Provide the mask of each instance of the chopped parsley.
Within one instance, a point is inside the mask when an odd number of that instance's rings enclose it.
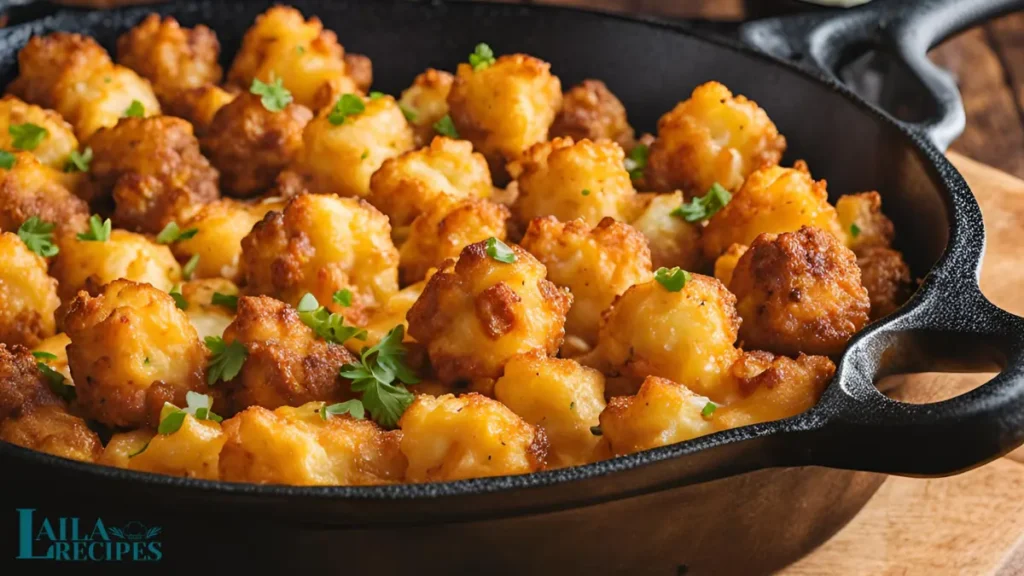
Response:
[[[733,196],[723,187],[716,182],[703,197],[693,197],[689,203],[684,203],[672,211],[670,215],[682,218],[687,222],[696,222],[709,219],[728,204]]]
[[[860,235],[861,231],[861,229],[856,223],[852,223],[850,227],[850,233],[852,238],[856,238]]]
[[[714,413],[717,408],[716,404],[710,401],[702,408],[701,412],[701,416],[706,419],[709,419]]]
[[[368,96],[371,101],[376,100],[385,96],[386,95],[382,92],[376,91],[371,91]]]
[[[335,292],[332,298],[333,302],[342,306],[347,307],[351,306],[352,300],[352,292],[348,289],[342,289]]]
[[[12,138],[13,147],[18,150],[24,150],[29,151],[33,150],[45,139],[48,134],[47,130],[41,126],[32,123],[10,124],[8,131]]]
[[[233,311],[237,310],[238,300],[238,295],[230,295],[217,292],[214,292],[211,300],[211,304],[227,308]]]
[[[677,267],[669,268],[661,267],[655,273],[655,280],[663,286],[667,290],[671,292],[678,292],[690,281],[691,277],[690,273]]]
[[[582,195],[585,196],[589,196],[591,193],[592,192],[588,189],[583,189],[582,191]]]
[[[180,408],[166,401],[161,409],[158,433],[164,435],[173,434],[180,429],[187,415],[191,415],[197,420],[206,420],[220,422],[224,419],[212,411],[213,399],[209,396],[191,391],[187,391],[186,396],[187,408]]]
[[[273,112],[279,112],[283,110],[292,102],[293,98],[290,92],[284,87],[282,78],[273,78],[273,75],[269,83],[265,83],[256,78],[254,78],[250,87],[250,93],[261,97],[261,103],[266,110]]]
[[[36,359],[43,360],[55,360],[59,357],[57,355],[44,351],[33,351],[32,354]]]
[[[93,156],[93,152],[91,147],[86,147],[81,153],[76,150],[71,151],[71,152],[64,168],[64,172],[88,172]]]
[[[445,115],[445,116],[433,124],[433,128],[438,134],[454,139],[459,139],[460,136],[452,120],[450,115]]]
[[[399,106],[404,116],[408,122],[413,123],[417,121],[418,116],[418,112],[413,108],[399,102]]]
[[[343,365],[339,372],[341,377],[352,380],[352,391],[362,393],[361,402],[374,421],[386,429],[393,429],[402,415],[414,399],[414,395],[405,388],[404,384],[414,384],[420,381],[404,361],[406,351],[402,343],[404,338],[404,326],[400,324],[394,328],[375,345],[371,347],[364,347],[357,362]]]
[[[343,94],[336,103],[328,115],[328,120],[331,124],[336,126],[344,123],[348,117],[360,114],[365,111],[365,105],[362,99],[358,96],[354,94]]]
[[[628,157],[624,160],[624,167],[629,173],[632,180],[637,180],[642,178],[647,164],[649,153],[649,147],[644,144],[637,144],[630,152]]]
[[[145,115],[145,109],[143,104],[138,100],[132,100],[131,104],[123,113],[122,117],[128,117],[143,118]]]
[[[43,361],[39,361],[36,366],[40,371],[50,390],[57,396],[68,402],[73,401],[76,397],[76,391],[74,386],[66,384],[64,375],[52,368]],[[52,358],[40,356],[34,352],[33,355],[37,358],[41,358],[48,360]],[[51,359],[56,359],[55,355],[49,354],[54,357]]]
[[[307,292],[300,300],[297,307],[300,320],[314,331],[316,335],[328,342],[342,344],[346,341],[353,338],[365,341],[367,337],[367,332],[361,328],[354,326],[345,326],[344,321],[344,316],[334,313],[330,313],[325,307],[321,306],[315,297]]]
[[[248,351],[242,343],[236,340],[226,345],[223,338],[215,336],[206,336],[205,343],[212,354],[208,368],[207,381],[208,385],[213,385],[219,381],[230,381],[238,375],[248,356]]]
[[[198,233],[198,229],[193,227],[186,230],[181,230],[177,223],[172,221],[165,226],[157,236],[156,241],[160,244],[169,244],[180,241],[189,239],[193,237]]]
[[[496,60],[493,51],[489,45],[485,43],[480,43],[476,45],[473,53],[469,55],[468,60],[474,71],[481,70],[489,67],[494,64]]]
[[[16,155],[8,151],[0,150],[0,168],[4,169],[9,170],[13,168],[16,162]]]
[[[486,252],[493,260],[507,264],[516,262],[516,254],[509,246],[500,240],[494,237],[489,237],[486,242]]]
[[[325,405],[320,411],[321,416],[325,421],[331,416],[339,416],[347,413],[355,419],[359,420],[365,418],[365,408],[362,402],[356,398],[345,402],[329,405]]]
[[[99,216],[95,214],[89,217],[88,224],[89,228],[88,232],[76,234],[76,238],[80,241],[101,242],[106,242],[110,238],[112,227],[111,222],[109,218],[105,220],[101,221]]]
[[[186,263],[182,268],[182,273],[183,277],[186,281],[191,280],[195,272],[200,260],[200,254],[194,254]]]
[[[38,216],[33,216],[29,218],[18,228],[17,235],[31,251],[42,257],[46,258],[54,256],[59,252],[59,248],[53,241],[55,224],[41,220]]]
[[[185,311],[188,309],[189,305],[188,301],[184,298],[181,292],[181,285],[176,285],[170,290],[169,294],[174,301],[178,309]]]

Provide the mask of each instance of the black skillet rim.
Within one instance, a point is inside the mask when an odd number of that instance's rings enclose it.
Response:
[[[304,486],[240,483],[179,477],[130,470],[76,461],[0,442],[0,453],[73,473],[114,480],[130,481],[156,487],[166,486],[204,493],[222,493],[244,496],[300,497],[310,499],[343,499],[360,501],[429,499],[488,494],[507,491],[548,487],[596,478],[683,457],[711,448],[770,436],[817,429],[829,421],[829,396],[824,396],[814,408],[794,417],[727,430],[678,443],[580,466],[516,475],[489,477],[443,482],[364,486]],[[965,180],[926,136],[895,119],[884,111],[862,99],[840,82],[823,73],[761,51],[735,40],[696,29],[686,23],[648,16],[630,16],[602,11],[555,5],[519,5],[482,3],[471,0],[428,0],[431,5],[441,6],[448,4],[475,5],[496,10],[527,10],[541,17],[547,12],[579,13],[664,29],[689,36],[764,61],[766,65],[780,66],[826,86],[876,118],[896,129],[912,143],[915,151],[925,162],[926,171],[937,177],[949,217],[949,233],[946,247],[926,276],[931,277],[951,260],[970,250],[975,241],[966,231],[964,218],[979,212],[976,201]],[[848,345],[848,349],[857,342],[898,323],[900,319],[931,303],[923,295],[927,282],[899,311],[861,330]],[[114,10],[130,17],[162,9],[172,15],[175,10],[165,3],[152,6],[123,7]],[[40,20],[19,24],[2,31],[0,35],[8,35],[27,28],[39,27],[49,30],[47,23],[57,15],[51,15]],[[82,18],[103,17],[102,11],[83,12]],[[975,275],[982,262],[980,257],[970,259]],[[657,486],[638,492],[647,493],[663,489]],[[943,290],[942,285],[931,285],[932,290]],[[839,386],[835,378],[827,389]],[[600,500],[618,499],[614,496]]]

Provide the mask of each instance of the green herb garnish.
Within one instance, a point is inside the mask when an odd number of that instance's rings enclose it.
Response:
[[[11,124],[8,129],[13,141],[14,149],[30,151],[35,149],[47,136],[48,132],[44,127],[31,123]]]
[[[418,117],[418,112],[413,108],[399,102],[399,106],[403,114],[407,121],[411,123],[415,123]]]
[[[291,94],[283,85],[283,79],[271,77],[271,81],[268,83],[261,82],[258,78],[254,78],[250,87],[250,93],[261,97],[261,103],[266,110],[273,112],[279,112],[283,110],[292,102],[293,98]]]
[[[186,281],[191,280],[194,273],[199,263],[200,259],[200,254],[194,254],[186,263],[182,268],[182,273],[183,277]]]
[[[376,423],[387,429],[394,428],[402,415],[414,399],[414,395],[405,388],[404,384],[414,384],[420,381],[404,361],[406,351],[402,343],[404,336],[404,325],[399,325],[394,328],[375,346],[363,348],[358,362],[341,366],[339,373],[343,378],[352,379],[352,390],[362,394],[361,402]]]
[[[333,302],[342,306],[347,307],[351,306],[353,294],[349,289],[342,289],[335,292],[332,298]]]
[[[215,422],[222,422],[223,418],[212,411],[213,399],[209,396],[191,391],[187,391],[186,396],[187,407],[182,409],[166,401],[161,410],[158,433],[165,435],[172,434],[180,429],[187,415],[191,415],[197,420],[207,420]]]
[[[655,280],[663,286],[667,290],[671,292],[678,292],[690,281],[691,277],[690,273],[677,267],[669,268],[661,267],[655,273]]]
[[[687,222],[696,222],[709,219],[728,204],[733,196],[723,187],[716,182],[703,197],[693,197],[689,203],[684,203],[672,211],[670,215],[682,218]]]
[[[450,115],[447,115],[442,118],[433,124],[433,127],[436,132],[441,135],[453,139],[459,139],[460,136],[452,120]]]
[[[358,96],[354,94],[343,94],[336,103],[328,115],[328,121],[333,125],[340,125],[344,123],[348,117],[363,113],[365,110],[365,105],[362,99]]]
[[[193,227],[183,231],[179,227],[177,223],[172,221],[166,225],[156,237],[156,241],[160,244],[170,244],[175,242],[189,239],[193,237],[198,233],[198,229]]]
[[[64,172],[88,172],[93,156],[93,152],[91,147],[86,147],[81,153],[76,150],[71,151],[71,152],[64,168]]]
[[[496,60],[493,51],[489,45],[485,43],[480,43],[476,45],[473,53],[469,55],[468,60],[474,71],[481,70],[489,67],[494,64]]]
[[[237,310],[238,301],[239,297],[236,295],[231,295],[215,292],[211,299],[211,304],[227,308],[233,311]]]
[[[338,416],[347,413],[355,419],[359,420],[365,418],[365,408],[362,402],[356,398],[345,402],[329,405],[325,405],[320,411],[321,416],[325,421],[331,416]]]
[[[46,258],[54,256],[59,253],[59,248],[53,241],[55,224],[41,220],[38,216],[32,216],[25,221],[19,228],[17,232],[18,236],[31,251],[42,257]]]
[[[9,170],[15,166],[16,160],[16,155],[8,151],[0,150],[0,168],[4,169]]]
[[[709,401],[703,408],[701,412],[701,416],[706,419],[709,419],[713,414],[717,408],[717,405],[714,403]]]
[[[128,108],[124,112],[122,116],[127,117],[143,118],[145,116],[145,112],[144,105],[138,100],[133,100]]]
[[[644,171],[646,167],[649,155],[649,147],[644,144],[636,144],[633,148],[624,162],[625,169],[629,172],[631,179],[636,180],[641,179],[644,175]]]
[[[325,307],[320,306],[316,298],[311,293],[306,293],[300,300],[297,307],[300,320],[313,330],[315,334],[326,341],[337,344],[341,344],[350,339],[366,340],[368,335],[364,329],[354,326],[345,326],[344,321],[344,316],[334,313],[330,313]]]
[[[516,262],[516,254],[509,246],[500,240],[494,237],[489,237],[486,242],[486,252],[493,260],[507,264]]]
[[[44,362],[37,362],[37,367],[42,374],[49,388],[53,393],[67,402],[73,401],[76,397],[76,391],[74,386],[66,384],[64,375],[52,368]]]
[[[861,231],[861,229],[856,223],[852,223],[850,227],[850,231],[852,238],[856,238],[860,235]]]
[[[76,234],[76,238],[80,241],[101,242],[105,242],[110,238],[112,227],[111,222],[109,218],[105,220],[101,221],[99,216],[95,214],[89,217],[88,224],[89,228],[88,232]]]
[[[57,355],[44,351],[33,351],[32,354],[36,359],[43,360],[55,360],[59,357]]]
[[[176,285],[170,290],[169,294],[174,301],[178,309],[185,311],[188,309],[189,305],[188,301],[184,298],[181,292],[181,285]]]
[[[242,343],[236,340],[226,345],[222,337],[208,336],[204,340],[207,347],[212,353],[211,359],[208,369],[207,381],[208,385],[213,385],[219,381],[230,381],[237,376],[248,356],[248,351]]]

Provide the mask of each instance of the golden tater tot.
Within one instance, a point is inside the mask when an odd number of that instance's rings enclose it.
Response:
[[[454,75],[444,71],[429,68],[417,76],[411,86],[402,92],[398,103],[414,131],[414,142],[417,147],[428,145],[435,136],[434,124],[440,120],[449,113],[447,99],[454,80]]]
[[[133,470],[184,477],[217,480],[219,476],[219,456],[226,439],[218,423],[208,420],[197,420],[191,415],[186,415],[179,429],[171,434],[156,434],[149,439],[148,443],[137,447],[130,453],[134,456],[124,458],[122,467]],[[122,445],[134,445],[137,441],[132,435],[125,438],[112,438],[105,450],[101,462],[116,465],[118,452],[124,452]]]
[[[799,230],[803,226],[811,226],[830,232],[838,238],[844,238],[836,210],[829,204],[825,180],[813,181],[804,162],[797,162],[793,169],[774,166],[760,169],[753,172],[728,204],[711,218],[703,232],[703,247],[706,258],[712,262],[732,244],[750,245],[757,236],[763,233],[777,234]]]
[[[625,107],[601,80],[588,79],[566,91],[563,97],[563,107],[556,117],[550,131],[551,137],[569,137],[577,140],[588,139],[593,141],[608,140],[616,142],[624,149],[630,149],[634,144],[634,131],[628,121]]]
[[[365,340],[353,338],[346,342],[346,346],[356,355],[365,347],[376,345],[393,329],[399,325],[403,326],[406,333],[404,338],[407,343],[412,340],[408,333],[407,313],[422,293],[426,285],[426,280],[422,280],[404,288],[392,296],[380,307],[373,310],[365,322],[359,325],[368,332]],[[418,392],[425,393],[419,384],[414,389]]]
[[[0,230],[15,232],[28,219],[35,216],[48,223],[54,224],[58,232],[64,231],[77,232],[85,228],[89,212],[88,205],[65,187],[58,173],[40,163],[38,159],[28,152],[17,152],[15,156],[15,164],[9,169],[0,168]]]
[[[516,259],[510,263],[501,262],[489,256],[486,241],[467,246],[456,261],[448,259],[430,279],[423,293],[408,313],[409,334],[426,347],[438,379],[443,383],[500,377],[506,361],[521,353],[536,351],[551,355],[556,353],[563,340],[565,318],[573,297],[547,280],[545,267],[527,251],[515,245],[508,247]]]
[[[495,397],[528,423],[544,429],[549,443],[548,463],[552,468],[585,464],[598,459],[596,453],[600,438],[591,433],[591,428],[599,425],[599,416],[605,408],[604,376],[596,370],[584,367],[572,360],[549,358],[541,354],[533,353],[515,357],[506,364],[504,374],[496,383],[494,389]]]
[[[18,345],[6,345],[0,341],[0,422],[12,417],[28,413],[42,406],[53,405],[64,406],[63,401],[52,391],[37,364],[37,360],[28,348]]]
[[[55,312],[60,303],[57,293],[57,282],[47,274],[47,263],[45,259],[30,250],[16,234],[3,231],[0,235],[0,343],[34,346],[43,339],[55,335]]]
[[[888,248],[878,247],[869,247],[861,250],[857,257],[857,264],[861,272],[861,281],[867,292],[871,305],[870,318],[874,320],[892,313],[906,301],[913,292],[911,273],[900,252]]]
[[[740,258],[750,247],[739,244],[733,244],[715,261],[714,268],[714,276],[724,285],[728,287],[730,283],[736,266]]]
[[[271,409],[281,406],[298,405],[313,401],[341,401],[352,397],[348,381],[342,379],[338,373],[341,366],[355,361],[355,357],[343,346],[327,342],[317,337],[311,328],[303,323],[295,309],[271,297],[239,297],[236,317],[224,332],[224,343],[240,342],[247,351],[247,358],[237,376],[228,382],[216,385],[226,391],[228,415],[251,406],[261,406]]]
[[[280,78],[285,88],[289,90],[298,104],[311,108],[317,108],[318,91],[325,89],[339,94],[356,91],[356,82],[347,75],[343,49],[334,32],[324,29],[320,18],[314,17],[306,20],[296,8],[278,5],[269,9],[259,16],[244,36],[241,47],[228,73],[228,81],[247,90],[255,77],[266,83]]]
[[[111,190],[116,207],[112,219],[117,226],[132,231],[157,234],[169,223],[189,214],[218,197],[218,173],[201,153],[191,125],[185,120],[168,116],[145,118],[123,118],[115,126],[99,130],[88,142],[94,154],[90,169],[90,176],[100,194]]]
[[[50,272],[58,281],[58,293],[62,301],[68,303],[81,289],[97,296],[102,286],[117,279],[125,279],[149,284],[166,293],[181,279],[181,268],[168,247],[154,242],[145,236],[114,228],[106,242],[79,241],[72,233],[59,236],[60,251],[54,260]]]
[[[158,115],[161,109],[150,84],[129,68],[113,64],[107,52],[91,38],[76,34],[57,32],[42,36],[33,36],[19,54],[19,76],[8,87],[8,92],[34,104],[55,110],[72,125],[79,140],[85,140],[100,128],[115,125],[134,101],[139,101],[145,115]]]
[[[0,99],[0,149],[12,151],[20,149],[14,144],[16,140],[12,134],[12,127],[32,124],[45,130],[45,134],[39,143],[31,147],[22,148],[32,153],[42,164],[57,170],[64,170],[71,152],[78,149],[78,141],[71,126],[56,112],[27,103],[13,96],[8,95]],[[22,146],[27,145],[18,139]]]
[[[303,131],[302,140],[304,146],[293,168],[298,173],[309,179],[311,190],[317,193],[364,197],[370,194],[371,177],[386,160],[396,157],[413,148],[412,131],[396,101],[390,95],[372,99],[362,98],[364,111],[339,118],[333,105],[322,109]]]
[[[371,59],[365,55],[350,53],[345,53],[343,58],[346,66],[346,73],[355,85],[356,89],[363,93],[368,93],[373,81],[373,68]]]
[[[535,218],[551,215],[564,222],[580,217],[593,227],[603,218],[610,217],[620,221],[630,221],[636,195],[629,174],[623,166],[624,153],[618,145],[609,141],[593,142],[586,140],[575,142],[570,138],[557,138],[535,145],[525,152],[520,160],[509,165],[509,171],[518,184],[519,194],[514,205],[514,211],[520,222],[524,224]]]
[[[580,360],[601,370],[608,376],[622,376],[638,380],[650,375],[669,379],[718,402],[727,402],[737,395],[736,385],[728,376],[728,370],[740,353],[735,347],[741,321],[735,309],[736,298],[716,279],[693,273],[680,291],[671,291],[655,280],[633,286],[620,296],[604,315],[596,350]]]
[[[86,462],[96,462],[103,453],[103,446],[97,434],[89,428],[82,418],[69,414],[63,407],[52,405],[40,407],[16,417],[0,422],[0,440],[23,447],[61,457]]]
[[[186,305],[184,310],[201,340],[209,336],[220,337],[236,315],[233,307],[222,303],[214,303],[215,295],[220,294],[219,301],[223,301],[223,296],[238,298],[239,288],[229,280],[221,278],[210,278],[188,281],[180,285],[180,294]]]
[[[657,138],[651,146],[645,173],[646,182],[652,190],[667,191],[682,189],[688,197],[703,195],[716,182],[731,192],[739,189],[745,178],[757,168],[778,163],[786,147],[786,142],[763,109],[743,96],[735,96],[723,85],[717,82],[709,82],[695,88],[689,99],[679,104],[659,119]]]
[[[218,111],[236,98],[238,94],[227,91],[215,85],[206,85],[181,91],[165,106],[167,115],[179,117],[189,121],[193,126],[196,136],[201,138],[207,134],[215,116]]]
[[[176,19],[170,16],[162,18],[157,14],[153,13],[117,39],[117,59],[119,63],[132,69],[151,82],[154,92],[163,105],[173,100],[182,91],[220,82],[222,74],[218,61],[220,46],[215,32],[206,26],[198,25],[193,28],[182,28]]]
[[[698,270],[703,268],[704,261],[701,242],[701,228],[698,224],[686,222],[683,218],[671,214],[683,203],[683,192],[677,191],[672,193],[656,194],[647,193],[638,195],[637,200],[644,208],[629,224],[645,236],[650,250],[652,263],[654,268],[677,266],[687,270]]]
[[[787,418],[804,412],[816,404],[835,372],[835,366],[828,357],[799,354],[795,360],[785,356],[775,356],[766,352],[745,352],[732,369],[733,374],[740,379],[740,387],[745,397],[727,406],[718,407],[709,417],[718,429],[725,429]]]
[[[398,271],[399,255],[391,240],[391,230],[386,217],[363,200],[326,195],[309,194],[293,198],[282,212],[269,212],[242,241],[242,257],[246,280],[246,293],[270,295],[295,306],[305,293],[312,293],[319,302],[355,321],[359,314],[382,304],[398,290]],[[348,288],[352,294],[352,306],[343,308],[332,302],[333,293]]]
[[[447,99],[451,118],[460,136],[472,142],[475,149],[484,154],[495,174],[503,173],[504,163],[515,159],[529,147],[547,140],[549,129],[562,104],[561,84],[558,78],[550,73],[550,64],[526,54],[512,54],[499,57],[492,65],[476,70],[471,64],[460,63]]]
[[[494,237],[504,241],[507,237],[506,222],[510,216],[510,211],[503,205],[479,199],[451,200],[446,198],[436,202],[433,206],[414,220],[406,238],[399,251],[401,280],[404,285],[422,280],[431,268],[439,267],[447,258],[456,258],[465,246]]]
[[[737,309],[743,321],[739,334],[746,346],[779,354],[794,355],[798,353],[829,355],[840,353],[849,339],[867,323],[870,304],[867,292],[861,284],[861,273],[854,254],[830,233],[810,227],[802,227],[798,232],[760,235],[736,264],[729,288],[737,297]]]
[[[420,395],[405,412],[398,424],[402,430],[401,451],[408,458],[407,482],[433,482],[492,476],[529,473],[543,468],[547,452],[547,440],[542,429],[530,425],[503,404],[476,393],[470,393],[457,398],[451,395],[436,397]]]
[[[890,248],[894,234],[894,225],[882,212],[880,193],[873,191],[854,194],[841,196],[835,206],[843,234],[842,238],[850,249],[859,254],[864,250],[877,247],[882,248]]]
[[[600,416],[600,430],[613,455],[622,455],[685,441],[716,431],[715,425],[701,414],[711,400],[696,393],[685,386],[664,378],[647,376],[636,396],[621,396],[612,398]]]
[[[471,143],[438,136],[433,139],[428,147],[407,152],[397,157],[386,160],[370,179],[370,193],[367,200],[387,216],[393,228],[408,226],[418,216],[428,211],[443,199],[489,198],[493,191],[491,176],[485,159],[478,153],[474,153]]]
[[[222,107],[217,111],[201,142],[203,151],[221,174],[221,183],[225,191],[236,196],[249,197],[260,193],[270,188],[281,171],[292,162],[303,146],[302,137],[303,131],[312,118],[312,112],[301,104],[291,103],[278,113],[264,107],[259,96],[246,92]]]
[[[193,278],[225,278],[237,283],[242,281],[243,275],[240,266],[242,250],[241,241],[268,212],[284,210],[284,203],[271,200],[244,202],[227,198],[223,198],[205,205],[188,219],[178,222],[181,230],[198,230],[194,236],[171,244],[171,248],[175,255],[184,262],[199,254],[199,260],[193,273]]]
[[[323,408],[323,403],[310,403],[296,408],[282,407],[272,412],[262,407],[252,407],[223,423],[223,429],[227,440],[220,454],[219,466],[221,479],[225,481],[299,485],[366,485],[394,483],[403,479],[407,460],[400,450],[401,432],[385,431],[368,420],[355,420],[348,416],[333,416],[325,420],[318,412]]]
[[[117,280],[103,287],[98,297],[82,292],[71,303],[64,321],[65,330],[71,341],[67,348],[70,368],[76,384],[77,402],[88,417],[108,425],[128,427],[156,426],[159,422],[159,404],[147,397],[151,391],[158,392],[164,400],[184,407],[186,391],[203,389],[207,352],[184,312],[179,310],[169,295],[149,285],[123,280]]]
[[[643,283],[653,278],[650,254],[644,236],[628,225],[606,218],[592,228],[579,219],[562,224],[551,216],[532,220],[520,245],[535,256],[547,269],[549,280],[561,287],[568,288],[573,295],[573,302],[566,319],[566,334],[583,340],[590,345],[596,344],[602,312],[608,308],[617,297],[635,284]]]

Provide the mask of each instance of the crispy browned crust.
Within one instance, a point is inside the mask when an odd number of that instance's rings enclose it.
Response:
[[[510,210],[503,205],[480,199],[468,199],[458,202],[440,201],[435,207],[413,220],[409,235],[400,251],[401,278],[404,285],[411,284],[423,279],[431,268],[435,268],[448,258],[456,257],[466,245],[493,237],[504,241],[507,237],[507,222],[510,217]]]
[[[364,93],[368,93],[373,81],[373,68],[371,59],[367,56],[359,54],[349,53],[345,53],[343,58],[345,63],[346,71],[347,75],[352,79],[358,89]]]
[[[221,182],[225,192],[244,197],[256,195],[272,186],[277,175],[291,162],[302,147],[302,130],[313,117],[313,113],[306,107],[293,103],[280,112],[269,111],[262,105],[260,96],[244,93],[218,111],[214,117],[207,134],[201,141],[203,151],[221,174]]]
[[[74,195],[57,180],[58,175],[42,164],[29,152],[17,152],[15,165],[9,170],[0,170],[0,230],[15,232],[30,216],[36,216],[45,221],[55,224],[59,232],[78,232],[84,230],[89,213],[89,208],[86,202]]]
[[[432,125],[447,114],[449,110],[447,98],[455,77],[449,72],[429,68],[415,77],[412,85],[402,93],[400,102],[415,114],[410,123],[414,131],[414,142],[417,147],[428,145],[437,134]]]
[[[42,36],[33,36],[18,55],[19,65],[19,76],[8,86],[7,91],[27,101],[47,108],[56,109],[61,95],[69,83],[100,66],[110,66],[112,63],[108,54],[93,38],[74,33],[56,32]]]
[[[162,18],[155,12],[120,37],[117,42],[117,59],[119,63],[132,69],[150,81],[157,96],[164,106],[180,91],[220,82],[223,73],[218,62],[220,46],[215,32],[202,24],[192,28],[182,28],[176,19],[170,16]]]
[[[349,382],[337,375],[341,366],[355,361],[355,357],[343,346],[328,343],[316,337],[310,328],[302,323],[296,310],[282,302],[266,296],[240,297],[237,316],[224,332],[224,342],[240,341],[246,348],[249,355],[239,375],[231,381],[220,385],[224,388],[227,398],[228,414],[256,405],[271,409],[281,406],[296,406],[313,401],[335,402],[353,397]]]
[[[634,130],[629,124],[624,106],[601,80],[587,79],[572,88],[563,95],[563,105],[550,130],[550,137],[570,137],[575,140],[588,139],[596,141],[602,139],[613,140],[628,151],[634,144]]]
[[[857,264],[861,271],[861,280],[868,294],[871,304],[871,320],[880,318],[893,312],[907,300],[913,292],[913,285],[910,271],[900,252],[889,248],[879,247],[869,247],[860,252],[857,258]]]
[[[63,401],[53,394],[29,349],[19,345],[9,346],[0,342],[0,421],[32,411],[35,407],[49,405],[64,405]]]
[[[237,97],[237,94],[229,92],[213,84],[180,90],[167,100],[165,107],[166,114],[188,120],[193,126],[196,136],[201,138],[207,134],[215,116],[218,111]]]
[[[103,446],[97,434],[89,428],[84,420],[65,411],[63,407],[55,405],[46,405],[12,418],[0,422],[0,440],[31,449],[66,458],[87,462],[96,462],[103,453]]]
[[[855,256],[832,235],[816,228],[804,227],[797,232],[777,235],[761,234],[738,262],[729,287],[737,295],[739,312],[743,319],[739,335],[745,346],[781,354],[795,355],[800,352],[827,355],[840,353],[851,336],[867,324],[870,305],[867,292],[863,287]]]

